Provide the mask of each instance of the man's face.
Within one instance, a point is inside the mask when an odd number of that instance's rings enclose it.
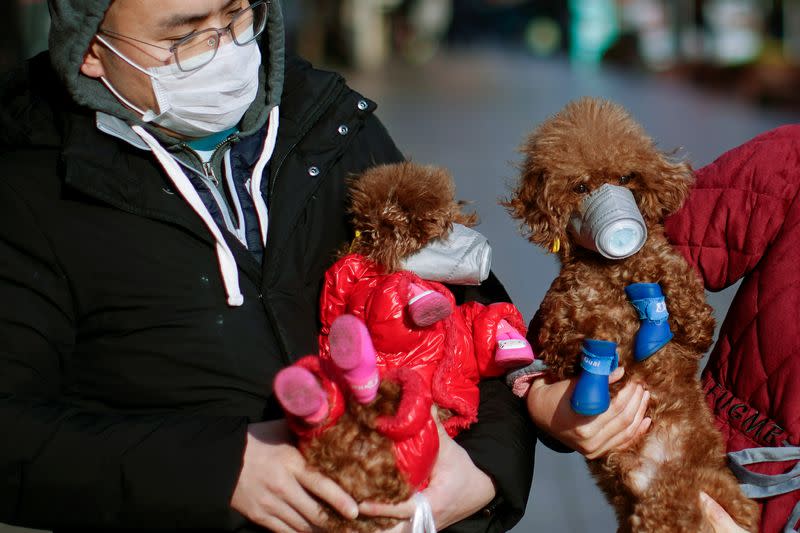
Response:
[[[165,48],[169,48],[178,40],[195,31],[211,28],[221,28],[227,26],[235,13],[249,5],[248,0],[113,0],[99,28]],[[81,69],[84,75],[95,78],[103,76],[126,98],[139,108],[160,112],[152,87],[151,78],[128,64],[95,39],[90,46]],[[174,57],[169,51],[123,37],[103,36],[109,43],[135,63],[144,68],[167,65],[174,62]],[[221,46],[229,42],[229,35],[223,38]]]

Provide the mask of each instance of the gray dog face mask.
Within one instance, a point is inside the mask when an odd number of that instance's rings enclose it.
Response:
[[[491,268],[492,251],[487,239],[483,235],[476,231],[460,224],[453,224],[453,229],[446,238],[432,241],[416,253],[405,258],[402,262],[402,268],[413,272],[423,279],[427,280],[459,285],[478,285],[487,279]]]
[[[571,229],[577,237],[577,243],[586,248],[597,252],[607,258],[617,260],[629,257],[641,249],[647,239],[647,229],[632,193],[626,187],[604,184],[585,198],[580,207],[580,212],[572,216],[570,223]]]

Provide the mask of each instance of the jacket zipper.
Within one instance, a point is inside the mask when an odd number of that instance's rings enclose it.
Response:
[[[219,181],[215,174],[213,167],[213,163],[210,161],[201,163],[206,177],[212,182],[215,187],[219,187]]]
[[[214,147],[211,160],[207,162],[202,162],[202,167],[207,178],[218,188],[220,182],[214,171],[213,162],[214,156],[219,149],[226,144],[231,143],[238,137],[235,133],[228,136]],[[184,147],[188,146],[183,142]]]
[[[259,297],[266,312],[268,320],[279,345],[281,358],[284,364],[288,366],[294,362],[289,355],[289,350],[287,345],[278,325],[278,320],[270,303],[265,288],[262,286]]]
[[[270,303],[266,293],[267,279],[262,275],[260,294],[261,300],[271,326],[280,346],[282,359],[287,366],[292,363],[287,345],[278,325],[278,320]],[[284,163],[288,157],[311,130],[314,126],[321,115],[321,113],[313,120],[309,120],[305,127],[299,132],[294,141],[283,154],[272,174],[275,180],[270,179],[268,189],[268,201],[271,202],[275,185],[280,171]],[[337,92],[324,102],[320,102],[312,115],[317,115],[316,111],[320,109],[327,109],[329,105],[337,99],[347,88],[343,86]],[[267,260],[265,251],[262,267],[262,272],[265,267]]]
[[[235,133],[230,135],[216,145],[212,151],[212,157],[210,161],[204,162],[199,158],[194,150],[184,142],[179,145],[182,149],[187,150],[191,156],[196,158],[200,163],[206,177],[212,181],[215,185],[219,186],[219,181],[213,169],[213,162],[214,154],[222,147],[227,144],[231,143],[238,138],[238,135]]]
[[[185,150],[190,156],[199,162],[203,171],[199,172],[195,169],[188,165],[183,164],[188,168],[197,174],[204,182],[223,214],[223,218],[226,222],[230,221],[230,230],[236,232],[241,225],[241,220],[238,225],[234,224],[232,212],[219,189],[219,180],[214,171],[213,164],[214,156],[212,155],[211,161],[203,162],[193,149],[185,143],[181,143],[179,147]],[[222,147],[238,139],[238,134],[232,134],[216,145],[213,151],[214,154]]]

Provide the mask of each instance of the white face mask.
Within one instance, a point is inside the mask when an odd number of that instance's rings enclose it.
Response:
[[[571,220],[571,227],[577,238],[577,242],[585,248],[596,251],[605,257],[611,259],[623,259],[636,253],[641,249],[647,238],[647,228],[631,191],[625,187],[605,184],[584,199],[580,208],[580,213],[574,215]]]
[[[453,229],[446,238],[432,241],[416,253],[405,258],[401,264],[402,268],[413,272],[423,279],[458,285],[478,285],[487,279],[490,271],[492,254],[490,245],[485,237],[478,232],[460,224],[453,224]]]
[[[257,96],[261,58],[259,47],[255,41],[241,47],[231,42],[221,45],[212,61],[199,70],[184,73],[175,63],[146,69],[136,64],[108,43],[102,36],[98,35],[97,39],[127,63],[150,77],[159,108],[159,114],[152,110],[142,110],[123,97],[104,76],[100,79],[116,97],[128,106],[141,114],[143,122],[152,122],[164,128],[189,137],[203,137],[233,128],[237,125]]]

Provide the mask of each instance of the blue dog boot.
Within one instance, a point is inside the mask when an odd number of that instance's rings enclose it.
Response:
[[[585,339],[582,349],[583,355],[581,363],[582,371],[571,398],[571,408],[578,414],[588,416],[598,415],[606,411],[610,405],[609,382],[608,376],[618,367],[618,356],[616,350],[617,343],[609,341],[590,339]]]
[[[637,311],[642,322],[635,339],[634,354],[636,361],[643,361],[655,353],[672,339],[673,335],[669,327],[668,318],[669,314],[661,288],[658,283],[636,283],[625,287],[626,294]]]

